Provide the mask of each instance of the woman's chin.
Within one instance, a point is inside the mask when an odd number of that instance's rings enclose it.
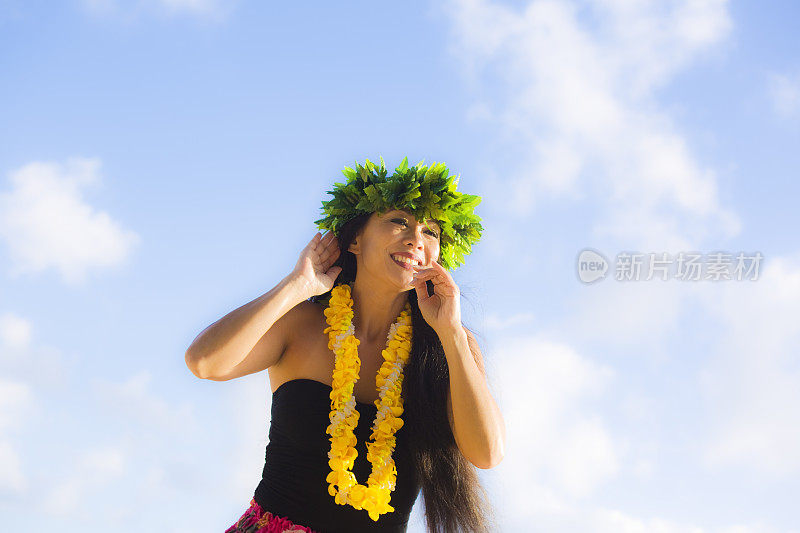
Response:
[[[401,275],[401,284],[403,288],[403,290],[407,290],[414,289],[413,280],[413,274],[408,274],[410,275]]]

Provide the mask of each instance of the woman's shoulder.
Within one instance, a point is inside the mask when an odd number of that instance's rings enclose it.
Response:
[[[326,324],[324,314],[324,307],[307,299],[292,307],[289,327],[291,331],[288,337],[286,346],[278,363],[270,367],[270,379],[273,392],[283,383],[295,378],[316,376],[316,370],[319,353],[325,348],[327,335],[323,333]]]
[[[315,327],[319,324],[320,319],[324,320],[324,312],[325,306],[322,302],[309,300],[301,301],[294,310],[297,314],[298,320],[294,321],[295,327],[302,330]]]
[[[299,304],[293,310],[296,316],[291,320],[293,329],[291,337],[295,345],[305,350],[309,348],[309,342],[319,342],[319,339],[323,337],[327,338],[323,331],[327,326],[326,318],[324,312],[326,305],[322,302],[310,299],[303,301]]]
[[[326,307],[326,303],[318,299],[311,298],[300,302],[304,310],[309,313],[321,313]]]

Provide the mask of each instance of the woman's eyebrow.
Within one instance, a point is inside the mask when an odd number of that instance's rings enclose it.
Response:
[[[412,214],[407,211],[400,209],[396,209],[391,211],[391,213],[401,213],[407,216],[413,216]],[[441,230],[441,224],[435,219],[430,219],[427,221],[431,224],[435,224],[439,230],[440,228]]]

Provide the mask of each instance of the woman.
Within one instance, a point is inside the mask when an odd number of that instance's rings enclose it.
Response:
[[[461,325],[460,292],[450,273],[480,236],[480,218],[471,213],[481,198],[459,193],[444,164],[408,168],[406,159],[388,179],[382,159],[380,168],[370,162],[343,170],[349,181],[329,191],[335,198],[322,204],[326,217],[315,222],[328,233],[317,233],[303,250],[293,271],[272,290],[222,318],[201,333],[186,352],[187,364],[198,377],[224,381],[268,368],[273,395],[271,423],[264,470],[248,509],[225,533],[405,531],[417,493],[422,489],[429,531],[488,531],[490,508],[474,467],[491,468],[502,459],[505,435],[503,418],[486,384],[481,355],[472,333]]]

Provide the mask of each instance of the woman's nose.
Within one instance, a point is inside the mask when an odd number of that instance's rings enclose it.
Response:
[[[409,228],[409,234],[406,238],[406,241],[412,244],[416,248],[422,249],[424,242],[424,237],[422,233],[423,229],[417,229]]]

